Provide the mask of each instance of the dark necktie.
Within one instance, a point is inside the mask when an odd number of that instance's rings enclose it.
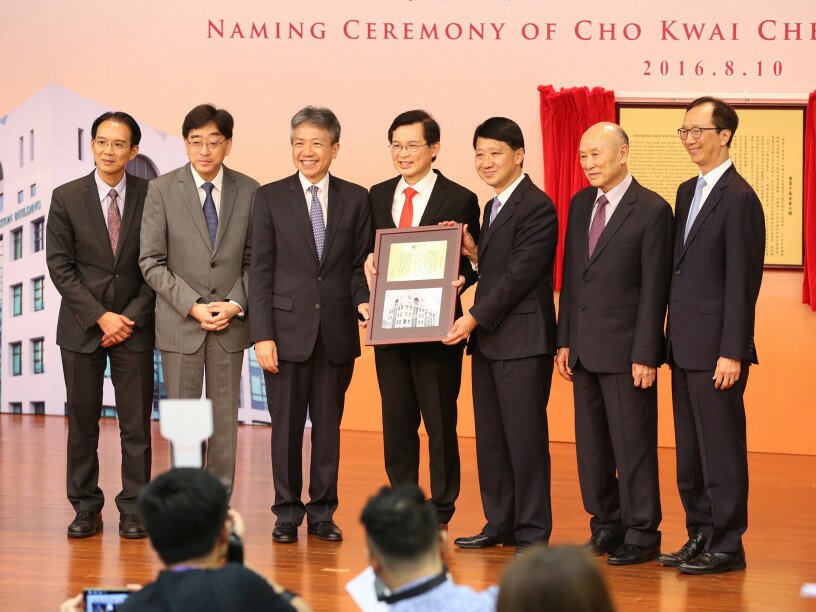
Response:
[[[399,228],[408,228],[413,226],[413,197],[418,193],[415,189],[408,187],[402,192],[405,196],[405,201],[402,210],[399,222]]]
[[[107,218],[108,232],[113,254],[116,255],[117,251],[119,235],[121,223],[121,215],[117,203],[118,193],[114,188],[109,191],[110,202],[107,214]]]
[[[311,198],[310,215],[318,258],[321,259],[325,240],[325,227],[322,209],[318,196],[318,185],[312,185],[309,189],[311,192]]]
[[[601,195],[597,202],[597,208],[589,231],[588,244],[588,256],[591,258],[597,244],[599,238],[605,227],[606,221],[606,205],[608,204],[608,200],[605,195]]]
[[[206,222],[211,243],[211,246],[214,246],[217,234],[218,218],[212,193],[214,186],[211,182],[204,182],[203,187],[206,194],[203,206],[204,217]]]

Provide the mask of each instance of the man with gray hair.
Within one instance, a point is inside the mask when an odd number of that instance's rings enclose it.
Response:
[[[659,554],[661,514],[657,456],[657,370],[664,361],[664,323],[670,277],[673,226],[671,208],[662,197],[640,185],[628,172],[629,139],[619,125],[604,122],[593,125],[584,133],[579,146],[579,159],[590,185],[576,194],[570,204],[566,238],[563,282],[560,295],[556,363],[560,375],[573,384],[578,472],[585,510],[591,515],[589,548],[597,554],[609,553],[608,564],[625,565],[648,562]]]
[[[342,532],[332,519],[338,504],[337,485],[340,439],[339,428],[343,412],[345,393],[351,380],[355,358],[360,355],[357,315],[362,305],[368,306],[369,294],[363,270],[365,260],[372,247],[368,192],[362,187],[329,175],[329,167],[339,151],[340,125],[332,110],[307,106],[292,117],[290,137],[296,174],[261,187],[256,194],[252,223],[254,249],[250,274],[250,332],[259,365],[264,369],[268,403],[272,424],[272,459],[275,499],[272,511],[277,517],[272,539],[279,543],[297,542],[299,526],[306,515],[308,532],[325,541],[342,541]],[[312,422],[309,503],[302,504],[302,440],[308,410]]]

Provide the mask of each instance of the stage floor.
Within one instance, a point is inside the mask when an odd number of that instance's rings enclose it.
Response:
[[[68,428],[64,418],[2,414],[0,418],[0,600],[5,610],[55,610],[61,601],[85,587],[113,587],[129,582],[148,582],[161,567],[147,540],[127,541],[117,536],[118,516],[113,500],[119,487],[118,435],[115,420],[104,419],[100,443],[101,485],[106,494],[105,530],[99,537],[69,541],[64,532],[74,513],[65,497],[65,442]],[[653,563],[629,567],[601,566],[619,610],[800,610],[816,608],[816,601],[799,599],[799,589],[804,582],[816,582],[816,457],[766,454],[749,455],[751,490],[749,513],[751,527],[745,537],[748,571],[707,577],[686,576]],[[367,497],[388,481],[383,468],[381,435],[367,432],[343,432],[340,478],[340,507],[334,517],[345,533],[344,543],[330,544],[306,536],[304,524],[297,545],[279,545],[272,542],[270,431],[267,426],[242,426],[239,431],[239,453],[233,506],[242,513],[247,524],[246,558],[255,568],[292,590],[302,594],[315,610],[357,610],[343,586],[366,566],[364,535],[358,517]],[[474,439],[461,438],[462,490],[450,528],[446,560],[456,580],[480,589],[499,581],[514,549],[498,547],[481,551],[458,550],[451,542],[456,536],[477,534],[484,522],[479,498]],[[574,444],[551,444],[554,529],[551,544],[580,543],[588,538],[588,519],[581,505]],[[664,550],[674,550],[685,542],[684,518],[674,482],[674,449],[659,449]],[[168,446],[154,423],[154,476],[169,468]],[[420,483],[427,492],[427,457],[423,456]],[[307,438],[303,457],[309,456]],[[422,455],[428,451],[423,437]]]

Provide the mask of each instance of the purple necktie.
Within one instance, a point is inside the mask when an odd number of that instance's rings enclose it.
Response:
[[[118,244],[119,235],[121,223],[121,216],[117,202],[118,193],[114,188],[109,191],[110,202],[107,217],[108,231],[113,254],[116,255]]]
[[[589,231],[588,242],[588,256],[591,258],[597,244],[599,238],[605,227],[606,221],[606,213],[605,211],[608,200],[605,195],[602,195],[597,201],[597,208]]]
[[[218,217],[212,194],[214,188],[214,184],[210,182],[205,182],[202,186],[205,191],[205,198],[203,206],[203,211],[211,243],[211,246],[214,246],[217,234]]]

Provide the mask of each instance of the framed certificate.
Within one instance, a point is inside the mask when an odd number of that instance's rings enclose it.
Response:
[[[375,240],[374,263],[377,272],[372,281],[369,323],[366,330],[366,345],[377,345],[437,341],[445,338],[454,321],[457,290],[452,284],[459,276],[462,235],[462,224],[451,226],[422,226],[410,228],[377,230]]]

